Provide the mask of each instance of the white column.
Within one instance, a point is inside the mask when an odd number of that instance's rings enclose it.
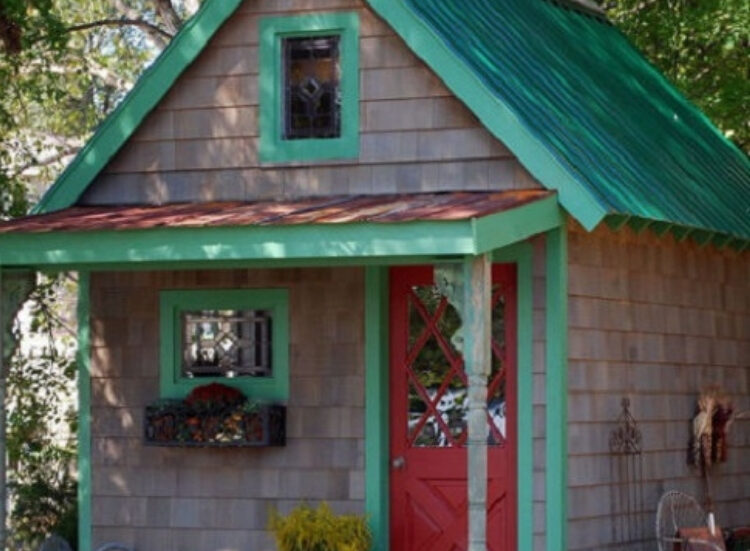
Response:
[[[491,369],[491,352],[490,348],[491,324],[491,256],[486,254],[481,256],[467,257],[464,261],[463,289],[464,293],[462,318],[464,343],[463,350],[465,369],[468,379],[468,499],[469,509],[468,513],[469,551],[487,551],[487,514],[488,454],[487,437],[488,433],[487,410],[487,379]]]

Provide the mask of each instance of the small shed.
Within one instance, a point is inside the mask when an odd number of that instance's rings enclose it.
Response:
[[[335,511],[367,514],[377,551],[456,550],[583,551],[650,548],[656,499],[665,490],[678,488],[702,496],[701,479],[685,460],[697,395],[708,384],[722,385],[737,411],[750,409],[750,162],[598,12],[577,2],[548,0],[207,0],[45,195],[31,216],[0,224],[3,324],[19,300],[19,270],[74,271],[79,273],[80,550],[91,551],[107,541],[123,541],[139,551],[271,551],[268,510],[287,511],[301,502],[328,501]],[[714,501],[721,525],[737,525],[750,518],[750,427],[736,422],[727,461],[713,472]],[[625,397],[639,428],[638,468],[624,477],[610,443]],[[197,415],[192,407],[207,403],[232,409],[223,416]],[[624,506],[621,498],[633,483],[640,494]]]

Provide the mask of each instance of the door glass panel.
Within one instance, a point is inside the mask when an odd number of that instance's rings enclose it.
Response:
[[[461,322],[458,312],[439,292],[435,286],[414,286],[409,301],[409,362],[407,375],[409,379],[408,412],[408,432],[410,445],[416,447],[451,447],[463,445],[466,436],[467,416],[467,386],[461,355],[451,343],[451,339],[460,327]],[[494,286],[492,301],[492,339],[491,372],[488,378],[488,444],[493,445],[502,445],[506,436],[505,351],[505,304],[500,286]]]
[[[488,379],[488,414],[489,418],[488,437],[488,445],[503,445],[507,435],[506,428],[506,374],[505,367],[506,363],[505,330],[505,301],[502,290],[499,285],[494,285],[492,295],[492,331],[491,354],[491,373]]]

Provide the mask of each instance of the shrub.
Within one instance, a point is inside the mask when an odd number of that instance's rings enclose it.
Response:
[[[272,512],[269,527],[274,535],[279,551],[369,551],[372,539],[370,531],[366,521],[363,517],[355,515],[335,515],[326,503],[322,503],[316,510],[305,504],[298,506],[288,516],[282,516],[276,511]]]

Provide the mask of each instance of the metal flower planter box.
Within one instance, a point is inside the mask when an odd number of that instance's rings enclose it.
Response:
[[[182,401],[162,401],[146,408],[145,417],[145,440],[148,445],[159,446],[200,447],[250,447],[285,446],[286,407],[280,405],[260,404],[252,405],[246,403],[218,408],[202,409],[192,408]]]

